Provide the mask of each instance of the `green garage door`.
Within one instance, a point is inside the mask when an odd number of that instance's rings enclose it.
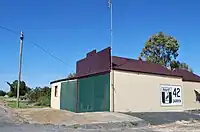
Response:
[[[109,111],[110,109],[110,74],[108,73],[109,74],[100,75],[79,79],[78,80],[78,112],[85,112],[104,111]]]
[[[63,82],[61,84],[61,88],[60,103],[60,109],[68,110],[74,112],[76,112],[76,89],[77,81],[75,80],[69,80],[71,81]]]

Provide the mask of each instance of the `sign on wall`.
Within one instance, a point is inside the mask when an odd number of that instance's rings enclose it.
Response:
[[[181,86],[169,85],[160,85],[161,93],[161,105],[164,106],[173,106],[182,105],[182,99]]]

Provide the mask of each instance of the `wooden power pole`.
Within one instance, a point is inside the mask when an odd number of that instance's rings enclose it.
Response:
[[[21,32],[20,37],[20,45],[19,60],[19,64],[18,79],[17,94],[17,105],[16,103],[18,109],[19,107],[19,94],[20,96],[19,92],[20,94],[20,89],[21,75],[22,63],[22,59],[23,45],[23,41],[24,37],[23,32]]]

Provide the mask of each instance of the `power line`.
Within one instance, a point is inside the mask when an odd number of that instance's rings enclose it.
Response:
[[[49,55],[53,58],[63,63],[64,64],[69,66],[69,64],[56,56],[52,53],[38,44],[32,41],[30,41],[30,43],[37,47]]]
[[[50,56],[58,61],[59,61],[68,66],[69,66],[69,64],[56,56],[46,49],[35,42],[31,41],[29,41],[29,42],[40,49],[46,53]],[[16,34],[20,34],[20,32],[18,32],[9,28],[5,27],[0,25],[0,28],[5,30]]]
[[[1,28],[5,30],[9,31],[16,34],[20,34],[20,32],[15,31],[6,27],[0,25],[0,29]]]

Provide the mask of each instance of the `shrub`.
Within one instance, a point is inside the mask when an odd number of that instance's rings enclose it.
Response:
[[[9,97],[13,97],[13,93],[12,92],[8,92],[7,94]]]
[[[7,93],[1,90],[0,91],[0,96],[5,96],[6,94]]]
[[[41,96],[38,100],[37,102],[39,103],[36,105],[41,106],[50,106],[50,98],[47,96]]]
[[[39,87],[35,87],[37,88],[33,89],[26,94],[26,98],[31,102],[37,102],[40,98],[41,97],[45,96],[46,97],[50,99],[51,93],[51,89],[48,87],[41,88]]]
[[[20,96],[20,100],[26,100],[28,98],[25,96]]]

